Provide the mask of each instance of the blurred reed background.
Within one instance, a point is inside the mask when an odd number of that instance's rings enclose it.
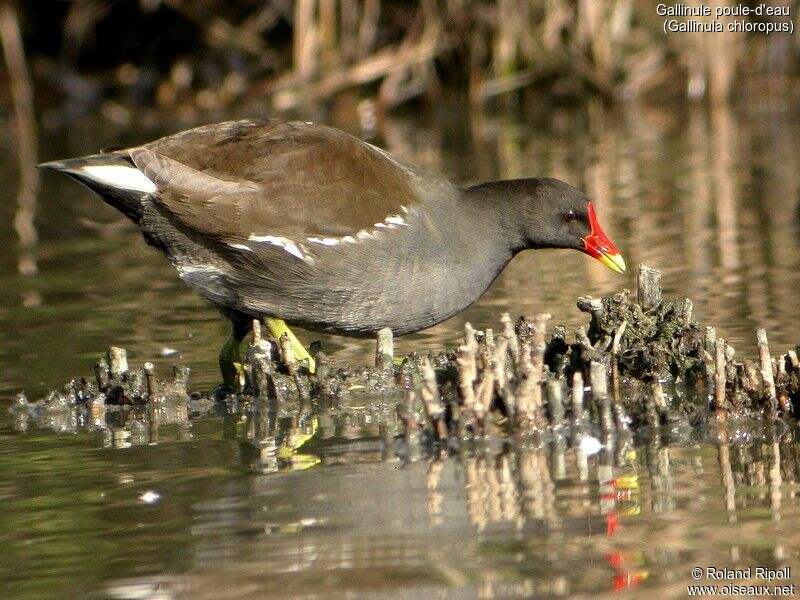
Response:
[[[630,0],[500,0],[496,1],[440,0],[405,1],[393,0],[243,0],[231,3],[221,0],[76,0],[71,2],[3,0],[5,19],[20,30],[45,127],[59,126],[80,114],[98,112],[121,125],[163,112],[188,123],[207,118],[204,114],[254,104],[285,112],[312,103],[334,104],[341,93],[355,90],[360,99],[373,101],[376,112],[417,100],[431,101],[444,95],[467,99],[476,106],[493,101],[512,103],[527,93],[542,96],[553,102],[572,102],[595,96],[610,102],[637,99],[656,101],[709,98],[714,104],[748,92],[748,84],[776,86],[798,74],[799,37],[782,34],[664,34],[655,3]],[[10,76],[0,86],[0,107],[11,108],[10,85],[22,73],[6,52]],[[5,48],[16,44],[5,27],[3,35]],[[798,0],[785,0],[794,15],[800,7]],[[735,3],[717,0],[713,6]]]

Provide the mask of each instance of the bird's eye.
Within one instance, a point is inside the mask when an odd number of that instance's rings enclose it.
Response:
[[[563,218],[565,222],[570,223],[576,220],[577,216],[575,212],[575,211],[570,209],[563,214]]]

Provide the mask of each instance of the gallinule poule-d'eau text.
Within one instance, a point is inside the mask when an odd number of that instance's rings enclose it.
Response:
[[[334,128],[301,122],[242,120],[199,127],[135,147],[41,165],[64,172],[91,189],[141,227],[146,242],[162,251],[184,281],[231,318],[234,331],[220,353],[220,364],[226,384],[234,383],[240,343],[250,330],[253,318],[263,318],[273,337],[288,331],[298,357],[314,363],[285,324],[350,336],[371,336],[385,326],[401,336],[433,325],[462,310],[478,299],[516,253],[524,249],[569,248],[583,251],[619,273],[626,269],[622,256],[600,228],[592,203],[582,192],[556,179],[542,178],[496,181],[462,189],[438,175]]]

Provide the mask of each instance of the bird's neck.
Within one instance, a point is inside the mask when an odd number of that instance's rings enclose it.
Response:
[[[477,216],[475,221],[482,224],[481,230],[475,233],[495,242],[496,247],[491,250],[499,257],[506,257],[503,265],[512,257],[527,247],[520,216],[512,205],[507,192],[508,181],[494,181],[462,189],[462,205],[465,212],[471,212]]]

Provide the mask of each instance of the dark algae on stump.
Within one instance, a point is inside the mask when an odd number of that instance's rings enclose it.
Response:
[[[677,377],[691,379],[705,375],[704,332],[702,326],[693,318],[691,301],[660,301],[655,305],[646,307],[632,300],[630,292],[624,291],[599,300],[583,297],[577,302],[580,309],[591,314],[591,322],[587,333],[589,342],[602,352],[610,351],[615,337],[624,325],[623,334],[618,336],[618,348],[616,355],[621,375],[639,379]]]

